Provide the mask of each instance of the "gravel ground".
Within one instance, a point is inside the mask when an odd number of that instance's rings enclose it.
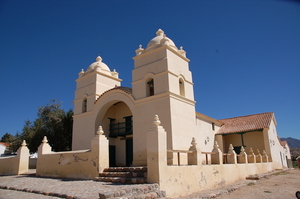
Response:
[[[191,194],[183,197],[173,198],[171,199],[205,199],[209,198],[228,199],[296,199],[295,195],[296,191],[300,191],[300,169],[292,169],[281,172],[277,172],[273,174],[269,175],[265,175],[261,176],[259,180],[246,180],[237,182],[233,184],[221,187],[214,189],[203,191]]]

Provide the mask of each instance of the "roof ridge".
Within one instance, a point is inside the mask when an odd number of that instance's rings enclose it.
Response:
[[[100,95],[95,101],[94,103],[95,103],[105,94],[110,91],[115,90],[120,90],[128,94],[129,95],[133,94],[132,93],[132,88],[123,86],[117,86],[116,84],[116,86],[112,88],[107,90]]]
[[[222,120],[230,119],[239,118],[247,117],[252,116],[258,115],[267,114],[271,113],[274,114],[274,112],[262,112],[264,113],[253,114],[241,116],[232,117],[230,118],[218,119],[219,121]]]
[[[261,113],[244,116],[236,117],[232,118],[228,118],[220,120],[219,121],[224,123],[224,125],[218,130],[217,134],[224,134],[242,132],[250,131],[267,128],[271,125],[271,122],[274,118],[274,112],[264,112],[266,113]]]

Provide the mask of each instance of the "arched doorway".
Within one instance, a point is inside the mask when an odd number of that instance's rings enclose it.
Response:
[[[119,166],[131,166],[133,159],[133,116],[131,111],[129,107],[122,101],[117,101],[110,106],[105,113],[100,122],[105,130],[104,131],[106,136],[109,140],[109,159],[110,167]]]

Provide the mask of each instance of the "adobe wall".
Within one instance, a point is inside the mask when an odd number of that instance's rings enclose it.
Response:
[[[216,187],[218,186],[232,183],[238,180],[244,180],[246,176],[257,174],[265,173],[274,170],[273,163],[269,162],[270,163],[260,163],[238,164],[211,165],[205,165],[199,166],[195,165],[185,166],[166,166],[164,174],[160,179],[160,189],[166,191],[167,196],[171,197],[176,196],[182,196],[190,194],[199,191]]]
[[[94,155],[91,151],[87,150],[85,151],[80,151],[64,152],[45,154],[38,157],[37,167],[36,174],[37,176],[50,177],[71,178],[84,179],[93,179],[100,174],[97,167],[98,157]]]
[[[94,179],[102,171],[109,166],[108,153],[108,140],[103,134],[102,128],[100,126],[97,133],[91,142],[91,149],[89,150],[62,152],[54,153],[56,152],[51,152],[51,148],[45,136],[44,139],[38,149],[38,156],[36,172],[36,176],[53,177],[69,178],[86,179]]]
[[[205,189],[209,189],[220,185],[229,184],[235,181],[244,179],[250,175],[265,173],[275,169],[274,163],[268,161],[267,156],[259,154],[251,154],[247,155],[244,151],[244,154],[237,157],[231,144],[230,149],[227,154],[223,154],[216,141],[212,152],[207,152],[206,155],[212,157],[204,160],[206,165],[203,165],[203,158],[202,154],[206,152],[201,152],[200,147],[197,146],[197,141],[193,138],[190,146],[188,150],[167,149],[167,134],[164,128],[160,124],[161,122],[156,114],[153,124],[147,133],[147,159],[148,173],[147,179],[149,183],[159,183],[160,189],[166,191],[167,197],[181,196]],[[181,166],[167,164],[167,153],[186,153],[187,161],[180,160],[183,164],[177,163]],[[248,160],[251,156],[260,161],[255,163],[247,163],[250,161],[244,161],[243,159]]]
[[[29,161],[29,151],[26,145],[25,141],[24,140],[20,148],[18,149],[17,154],[16,156],[10,157],[4,157],[0,158],[0,175],[18,175],[24,173],[28,171]]]

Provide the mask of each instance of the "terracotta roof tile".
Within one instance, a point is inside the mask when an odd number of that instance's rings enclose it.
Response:
[[[283,146],[287,145],[287,142],[285,141],[280,141],[281,146]]]
[[[283,148],[284,147],[289,144],[286,142],[288,141],[282,141],[279,136],[277,136],[278,140]]]
[[[132,88],[120,86],[116,86],[113,88],[108,90],[101,94],[97,100],[96,99],[95,104],[100,98],[102,96],[106,93],[111,91],[114,90],[119,90],[123,91],[128,94],[131,95],[132,93]]]
[[[226,134],[242,132],[251,131],[266,128],[268,128],[274,116],[274,112],[266,112],[268,113],[263,113],[245,116],[230,118],[218,120],[220,121],[224,123],[224,124],[219,130],[216,134]]]
[[[5,146],[8,147],[12,144],[1,142],[0,143],[1,144]]]

